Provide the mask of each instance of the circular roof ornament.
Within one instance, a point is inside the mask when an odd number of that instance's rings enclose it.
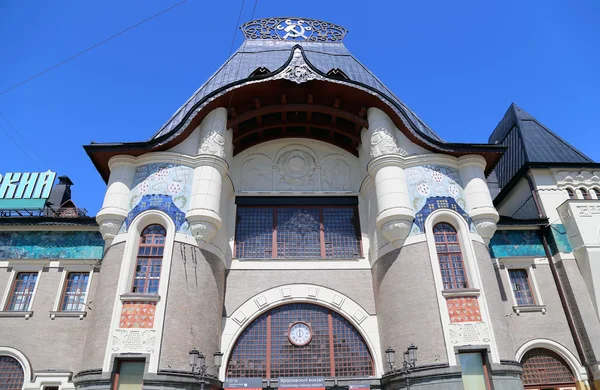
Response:
[[[287,19],[278,25],[277,26],[277,31],[279,36],[284,40],[308,40],[312,32],[312,26],[305,24],[305,21],[301,19]]]
[[[328,22],[301,18],[285,17],[283,18],[269,18],[250,21],[242,25],[241,29],[246,39],[259,40],[278,40],[299,41],[322,42],[342,42],[347,32],[345,28]]]

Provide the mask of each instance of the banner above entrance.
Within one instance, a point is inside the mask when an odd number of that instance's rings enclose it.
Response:
[[[43,208],[49,196],[56,177],[56,172],[47,171],[42,173],[6,173],[3,177],[0,173],[0,209],[36,209]]]
[[[262,390],[263,388],[262,378],[226,378],[223,385],[224,390],[235,390],[239,389],[250,390]]]
[[[301,377],[291,378],[278,378],[278,386],[279,390],[294,390],[298,389],[309,390],[325,390],[325,382],[324,377]]]

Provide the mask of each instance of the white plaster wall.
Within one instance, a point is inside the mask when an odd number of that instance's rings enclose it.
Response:
[[[558,187],[554,175],[550,169],[532,169],[531,172],[534,184],[538,192],[539,198],[550,223],[559,223],[559,215],[557,209],[562,203],[569,199],[566,190]]]
[[[185,154],[191,156],[196,156],[198,151],[198,147],[200,140],[201,131],[200,130],[200,125],[193,130],[193,131],[186,139],[177,145],[167,150],[170,152]]]
[[[506,196],[502,202],[498,207],[498,211],[500,215],[512,217],[514,215],[526,204],[531,196],[531,192],[528,184],[526,179],[521,179],[513,188],[509,195]],[[530,217],[533,218],[537,218],[537,214]]]

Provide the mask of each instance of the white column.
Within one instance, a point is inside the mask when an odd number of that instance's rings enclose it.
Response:
[[[96,219],[99,225],[101,233],[108,246],[117,233],[127,216],[129,208],[128,206],[131,187],[133,182],[135,170],[134,158],[130,156],[114,156],[109,162],[110,176],[102,208],[98,212]]]
[[[402,151],[399,147],[395,133],[396,129],[391,119],[382,111],[376,108],[370,108],[367,112],[369,125],[369,129],[363,132],[362,138],[363,146],[369,151],[371,159],[367,167],[369,174],[374,178],[378,212],[376,219],[376,227],[381,230],[384,237],[397,247],[401,246],[410,232],[415,215],[411,204],[404,170],[402,166],[403,159],[401,155]]]
[[[493,204],[487,183],[485,177],[484,171],[486,166],[486,161],[482,156],[474,155],[467,155],[459,158],[459,168],[461,179],[463,183],[465,195],[468,207],[467,212],[475,225],[479,234],[488,245],[496,230],[496,224],[499,219],[499,215]]]
[[[231,131],[226,130],[227,116],[227,110],[221,107],[210,112],[204,119],[200,125],[200,141],[198,147],[199,164],[194,170],[194,174],[190,207],[186,215],[192,234],[200,247],[205,246],[215,235],[222,223],[222,219],[220,215],[220,204],[222,193],[223,178],[228,172],[228,161],[231,157],[232,146]]]

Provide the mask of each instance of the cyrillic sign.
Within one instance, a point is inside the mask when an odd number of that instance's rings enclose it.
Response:
[[[325,390],[325,382],[324,377],[301,377],[291,378],[278,378],[278,390],[294,390],[298,389],[309,390]]]
[[[351,384],[347,386],[349,390],[370,390],[370,385],[368,384]]]
[[[0,173],[0,209],[26,209],[43,208],[49,196],[56,177],[56,173],[49,171],[41,173],[6,173],[3,177]]]
[[[262,378],[226,378],[223,385],[224,390],[235,390],[239,389],[252,390],[262,390],[263,388]]]

